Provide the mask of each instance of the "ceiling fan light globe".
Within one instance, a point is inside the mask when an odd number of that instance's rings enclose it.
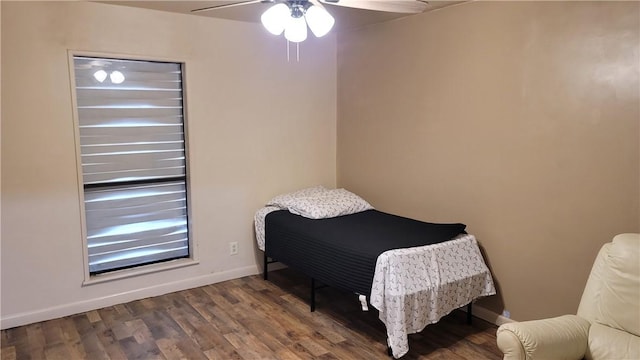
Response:
[[[289,7],[283,3],[279,3],[267,9],[261,16],[261,21],[264,27],[271,33],[275,35],[280,35],[285,29],[285,27],[289,20],[290,16],[290,12]]]
[[[312,6],[305,12],[305,17],[309,27],[316,37],[321,37],[327,34],[332,28],[336,20],[324,9],[320,7],[316,6]]]
[[[295,18],[291,16],[287,23],[284,31],[284,35],[287,40],[296,43],[304,41],[307,37],[307,24],[303,16]]]

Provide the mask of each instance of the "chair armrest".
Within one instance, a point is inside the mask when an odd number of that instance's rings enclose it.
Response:
[[[559,359],[582,359],[586,352],[588,344],[588,334],[591,322],[575,315],[566,315],[558,317],[547,319],[504,324],[497,329],[497,345],[504,354],[504,360]]]

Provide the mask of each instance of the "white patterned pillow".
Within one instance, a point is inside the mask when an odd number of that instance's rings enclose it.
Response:
[[[282,195],[270,200],[269,205],[276,206],[288,210],[292,213],[313,219],[319,219],[328,218],[352,214],[368,210],[373,208],[369,203],[357,195],[344,189],[339,189],[319,191],[309,191],[309,188],[304,192],[299,191],[294,193]]]
[[[266,206],[274,206],[286,209],[288,204],[293,203],[295,199],[307,197],[316,195],[330,190],[320,185],[318,186],[312,187],[299,190],[294,192],[283,194],[276,196],[267,202]]]

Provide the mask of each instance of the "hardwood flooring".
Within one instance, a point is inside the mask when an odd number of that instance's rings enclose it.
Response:
[[[308,301],[310,280],[290,269],[270,272],[269,282],[257,275],[141,300],[57,319],[1,331],[1,359],[197,359],[391,359],[386,354],[385,326],[378,320],[376,311],[362,312],[355,296],[327,287],[317,291],[317,309],[312,314],[309,310]],[[402,359],[501,359],[501,354],[495,343],[496,326],[475,318],[472,326],[466,324],[465,312],[455,311],[437,323],[429,326],[422,333],[410,335],[410,351]]]

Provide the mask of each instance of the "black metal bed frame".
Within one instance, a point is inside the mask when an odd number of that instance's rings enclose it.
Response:
[[[316,303],[315,299],[316,289],[327,287],[327,285],[316,286],[315,279],[311,276],[310,297],[310,311],[314,312],[316,307]],[[268,264],[276,263],[280,261],[278,261],[269,257],[267,254],[265,249],[263,257],[264,258],[263,267],[263,277],[265,281],[268,281]],[[472,301],[466,305],[467,309],[467,324],[470,325],[472,324]]]
[[[310,297],[310,312],[314,312],[316,307],[316,301],[315,299],[316,289],[327,287],[328,285],[315,286],[315,279],[311,276]],[[263,279],[268,282],[268,265],[270,264],[280,262],[276,260],[269,258],[266,252],[266,243],[265,248],[263,259]],[[472,302],[466,305],[467,310],[466,321],[468,325],[472,325]],[[388,356],[393,357],[392,350],[387,341],[387,352]]]

